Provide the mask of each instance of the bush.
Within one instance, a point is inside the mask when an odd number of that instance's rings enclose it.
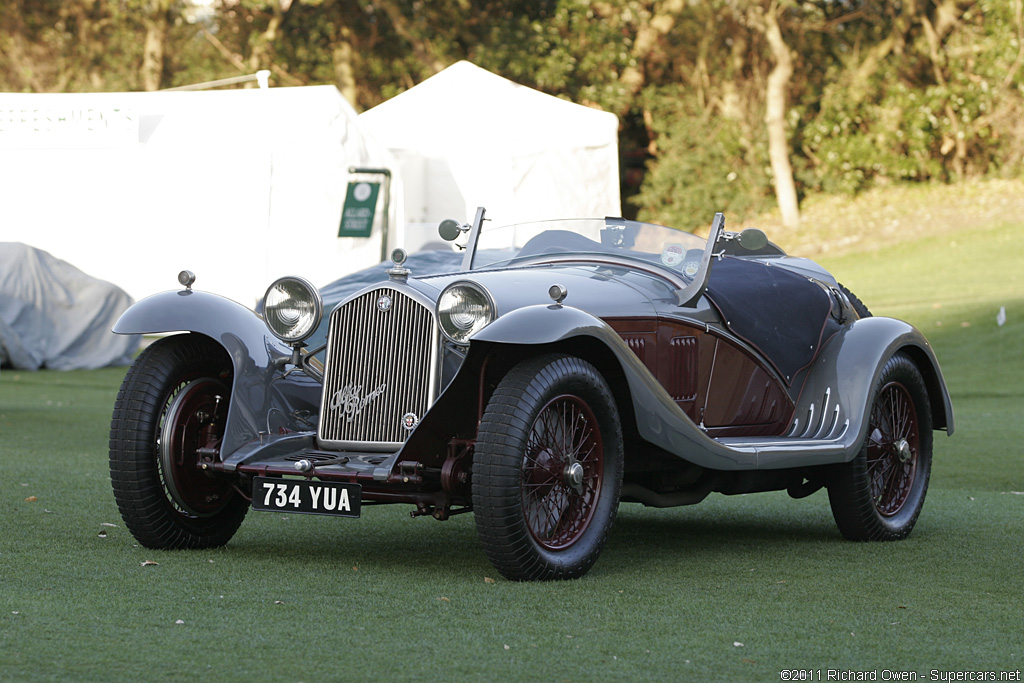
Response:
[[[645,92],[645,101],[651,110],[657,149],[638,194],[629,200],[639,208],[638,217],[642,220],[688,229],[709,224],[714,212],[721,211],[740,216],[765,209],[771,204],[772,190],[765,142],[746,133],[742,122],[702,112],[695,102],[680,88],[671,87]]]

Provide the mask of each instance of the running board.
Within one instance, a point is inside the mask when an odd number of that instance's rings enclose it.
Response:
[[[851,445],[840,439],[819,439],[798,437],[723,437],[715,439],[717,443],[735,453],[743,455],[755,464],[756,469],[779,469],[822,465],[846,462],[852,455],[848,455]]]
[[[733,454],[740,456],[736,461],[744,462],[756,469],[777,469],[812,466],[839,463],[852,459],[855,454],[850,437],[850,420],[844,418],[838,401],[834,400],[832,387],[827,387],[817,402],[812,402],[799,409],[788,431],[784,436],[753,437],[720,437],[713,440]]]

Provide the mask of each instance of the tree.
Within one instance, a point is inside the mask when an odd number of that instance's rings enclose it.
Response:
[[[789,47],[783,38],[779,22],[780,7],[777,0],[772,0],[762,13],[755,25],[762,31],[770,48],[772,57],[775,63],[766,81],[765,92],[766,107],[765,122],[767,128],[769,155],[776,196],[783,224],[788,227],[796,227],[799,223],[800,217],[792,166],[790,162],[790,148],[787,130],[787,93],[793,73],[793,66]]]
[[[154,91],[161,88],[164,76],[164,70],[165,62],[164,58],[167,45],[172,0],[143,0],[141,9],[142,19],[145,29],[145,36],[141,66],[139,72],[139,79],[143,90]]]
[[[357,109],[371,108],[462,58],[541,91],[616,113],[621,121],[620,142],[626,173],[626,213],[683,226],[705,224],[708,210],[744,214],[777,203],[787,224],[799,220],[798,198],[807,192],[856,192],[880,182],[954,181],[990,173],[1020,174],[1024,163],[1024,0],[902,0],[893,3],[858,0],[435,0],[221,0],[211,5],[180,0],[10,0],[0,4],[0,90],[23,92],[151,90],[271,70],[278,85],[334,83]],[[474,94],[468,92],[461,105],[470,112]]]

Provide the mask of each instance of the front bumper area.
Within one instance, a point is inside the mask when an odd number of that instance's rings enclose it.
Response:
[[[429,515],[441,519],[470,510],[468,488],[442,484],[444,479],[452,480],[452,474],[439,468],[425,467],[420,461],[400,460],[401,451],[389,454],[380,452],[328,451],[317,448],[315,434],[303,432],[278,435],[266,435],[240,449],[223,461],[206,464],[206,469],[226,475],[234,475],[244,484],[254,477],[291,477],[361,484],[363,503],[410,503],[417,507],[412,516]],[[245,484],[238,488],[243,493],[248,490]]]

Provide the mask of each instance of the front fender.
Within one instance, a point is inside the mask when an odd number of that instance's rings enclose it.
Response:
[[[321,385],[300,372],[286,377],[282,374],[283,361],[291,355],[290,348],[269,334],[261,318],[252,311],[235,302],[215,294],[192,290],[165,292],[147,297],[129,308],[114,325],[113,332],[120,334],[155,334],[185,332],[202,334],[218,342],[229,355],[233,368],[232,394],[221,450],[221,458],[225,459],[244,444],[282,428],[294,431],[309,430],[318,413]]]
[[[118,334],[156,334],[183,331],[199,332],[215,338],[227,330],[244,334],[251,330],[261,337],[267,336],[265,327],[260,317],[248,308],[219,295],[188,289],[158,293],[141,300],[125,311],[113,326],[112,331]]]
[[[599,318],[574,307],[554,304],[528,306],[511,311],[484,328],[472,338],[471,343],[482,342],[513,344],[549,344],[583,334],[589,336],[621,340],[611,327]]]
[[[617,333],[603,320],[576,308],[556,305],[536,305],[518,309],[503,316],[476,334],[471,341],[470,356],[478,352],[476,346],[553,344],[588,337],[600,342],[614,357],[626,379],[632,409],[639,434],[645,440],[667,451],[703,467],[727,470],[756,468],[757,462],[756,453],[728,448],[708,436],[687,416]]]

